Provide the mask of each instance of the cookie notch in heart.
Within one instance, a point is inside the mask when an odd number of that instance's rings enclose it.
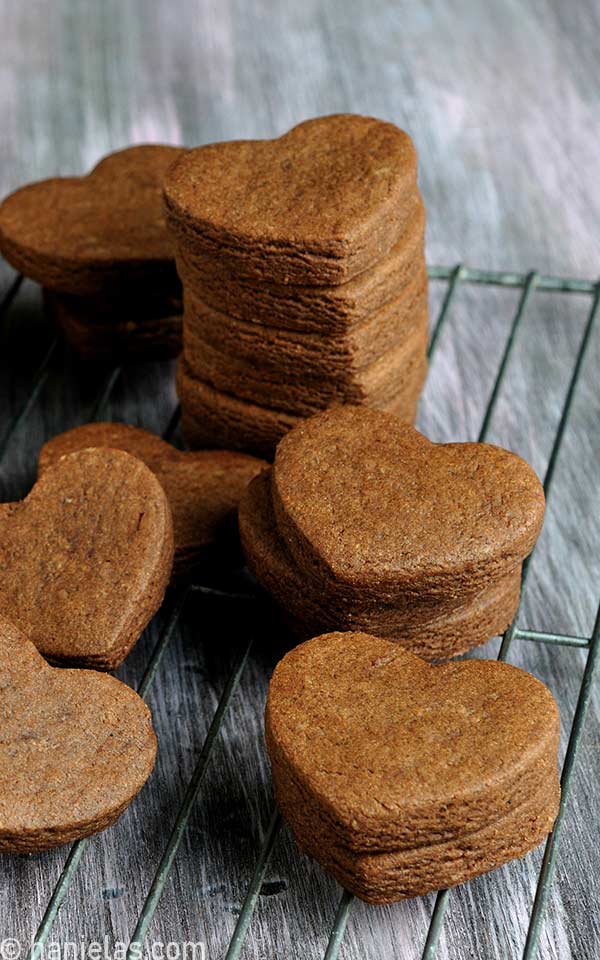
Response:
[[[240,505],[240,529],[244,551],[251,570],[290,617],[302,636],[330,630],[362,630],[396,640],[426,659],[442,659],[470,649],[506,629],[518,605],[522,561],[532,549],[543,521],[544,499],[541,484],[532,469],[515,454],[486,444],[433,444],[407,424],[386,413],[359,407],[338,407],[298,424],[279,444],[272,470],[252,482]]]
[[[29,184],[6,197],[0,206],[0,251],[15,268],[39,283],[45,288],[47,312],[71,345],[81,353],[151,356],[175,356],[181,347],[181,287],[175,267],[173,247],[166,226],[162,198],[162,184],[167,169],[184,150],[178,147],[150,144],[130,147],[104,157],[86,177],[57,177]]]
[[[22,631],[51,663],[113,669],[121,663],[161,604],[170,577],[173,558],[173,531],[169,503],[157,478],[142,462],[122,451],[87,449],[64,457],[44,473],[24,500],[0,505],[0,613]]]
[[[0,616],[0,712],[3,732],[0,741],[0,853],[35,853],[91,835],[113,824],[142,788],[153,768],[157,745],[148,708],[134,691],[113,677],[88,670],[57,669],[49,666],[30,641],[12,624]]]
[[[406,224],[421,213],[416,190],[413,208],[406,205],[405,198],[416,185],[416,154],[409,136],[392,124],[368,117],[342,114],[307,120],[277,139],[240,141],[211,144],[187,152],[170,169],[165,180],[165,198],[169,223],[181,246],[215,256],[237,275],[286,284],[339,284],[366,270],[390,251]]]
[[[345,888],[369,903],[391,902],[459,884],[524,854],[538,845],[550,830],[557,813],[560,792],[557,765],[559,718],[554,698],[541,682],[519,669],[497,661],[473,660],[431,666],[395,644],[357,632],[321,636],[296,647],[277,665],[270,684],[266,714],[266,736],[277,802],[301,849],[334,875]]]
[[[63,456],[89,447],[120,449],[142,460],[157,477],[165,492],[172,511],[175,548],[172,579],[178,579],[189,574],[200,561],[210,559],[228,563],[241,561],[237,515],[238,503],[249,482],[266,466],[264,462],[247,455],[226,450],[181,451],[154,434],[142,429],[119,423],[89,423],[53,437],[40,450],[38,470],[41,476]]]

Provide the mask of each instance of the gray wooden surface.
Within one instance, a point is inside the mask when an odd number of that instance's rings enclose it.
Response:
[[[194,144],[229,137],[270,136],[309,116],[343,110],[370,113],[395,121],[410,130],[421,156],[421,183],[429,214],[428,261],[593,277],[599,272],[598,191],[600,9],[596,1],[438,0],[400,4],[387,0],[195,0],[45,0],[0,0],[0,185],[2,192],[41,175],[84,172],[103,153],[139,140]],[[161,748],[157,768],[144,793],[115,828],[90,842],[49,939],[55,942],[128,942],[233,660],[252,626],[247,616],[195,597],[186,608],[183,626],[164,659],[150,701]],[[258,629],[256,645],[216,746],[202,791],[149,933],[149,943],[205,940],[209,959],[223,957],[268,820],[271,795],[260,726],[266,683],[277,652]],[[600,590],[599,398],[600,337],[595,336],[588,354],[558,466],[544,532],[534,561],[520,626],[590,634]],[[527,314],[492,425],[491,438],[525,455],[541,473],[545,468],[590,298],[539,293]],[[460,292],[436,354],[421,411],[421,426],[435,439],[476,437],[517,293],[465,286]],[[600,955],[599,881],[600,745],[597,697],[589,716],[540,950],[543,960],[590,960]],[[278,842],[244,953],[247,958],[321,957],[339,897],[337,886],[297,852],[286,833]],[[522,947],[540,859],[539,853],[453,892],[438,956],[446,960],[518,957]],[[0,467],[3,498],[21,497],[33,480],[36,450],[46,437],[87,417],[100,379],[60,352],[39,402],[16,434]],[[386,908],[355,906],[340,955],[347,960],[409,960],[420,955],[434,898],[430,897]],[[38,857],[0,860],[0,935],[29,944],[67,854],[63,850]],[[2,429],[25,396],[49,335],[39,319],[39,292],[27,282],[9,314],[0,352]],[[161,431],[175,403],[171,365],[132,366],[116,386],[109,415]],[[549,684],[560,702],[566,736],[583,671],[584,653],[518,642],[510,656]],[[120,673],[131,684],[139,679],[159,623],[150,628]],[[442,288],[432,284],[432,305],[438,306]],[[497,641],[480,653],[493,656]]]

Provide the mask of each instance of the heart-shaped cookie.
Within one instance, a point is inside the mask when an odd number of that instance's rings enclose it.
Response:
[[[254,365],[252,372],[255,377],[261,373],[272,379],[276,376],[297,388],[308,379],[315,376],[325,380],[346,376],[349,380],[352,374],[387,355],[399,342],[404,342],[417,328],[427,334],[427,278],[425,270],[419,269],[402,290],[402,295],[389,301],[363,321],[336,335],[319,332],[300,332],[264,325],[254,320],[244,321],[211,308],[197,298],[193,290],[186,288],[187,320],[184,333],[184,354],[193,367],[197,367],[197,355],[208,345],[228,356],[232,362]]]
[[[522,562],[534,545],[543,520],[544,502],[542,486],[532,469],[514,453],[486,444],[433,444],[406,423],[389,414],[361,407],[337,407],[298,424],[278,445],[270,480],[255,480],[240,506],[240,527],[249,566],[285,609],[311,633],[334,629],[363,629],[402,642],[421,655],[431,658],[451,656],[486,640],[507,627],[517,606]]]
[[[266,735],[277,801],[301,848],[315,858],[349,890],[369,902],[388,902],[455,885],[525,853],[537,845],[550,830],[557,811],[559,795],[557,763],[559,716],[553,697],[542,683],[519,669],[496,661],[474,660],[431,666],[393,643],[361,633],[336,633],[315,638],[289,652],[276,668],[270,685],[266,714]]]
[[[333,409],[302,423],[279,444],[273,470],[273,503],[279,527],[295,559],[304,561],[310,553],[313,566],[343,583],[368,589],[370,584],[405,590],[418,578],[426,578],[433,588],[448,581],[482,579],[519,564],[535,543],[543,519],[544,499],[541,485],[534,471],[520,457],[499,447],[481,443],[434,444],[410,426],[385,413],[354,406]]]
[[[47,664],[29,640],[11,623],[0,617],[0,712],[2,732],[0,739],[0,853],[30,853],[48,849],[94,833],[114,823],[144,785],[153,768],[157,745],[148,708],[135,692],[113,677],[87,670],[56,669]]]
[[[124,450],[141,460],[153,471],[165,491],[172,512],[175,548],[173,574],[176,578],[188,572],[208,551],[230,559],[239,557],[239,539],[237,527],[237,505],[247,485],[265,466],[264,462],[246,455],[225,450],[217,450],[188,452],[179,450],[156,435],[145,430],[121,423],[90,423],[75,428],[53,438],[42,447],[39,457],[39,472],[41,476],[64,455],[90,447]]]
[[[124,659],[160,605],[170,577],[173,557],[173,530],[169,504],[160,482],[142,462],[122,451],[87,449],[64,457],[42,475],[24,501],[0,504],[0,613],[18,627],[50,662],[113,669]]]
[[[365,324],[392,301],[407,296],[406,305],[410,303],[411,293],[408,289],[416,282],[426,285],[426,272],[423,254],[425,223],[425,210],[420,202],[416,217],[391,250],[370,269],[363,271],[347,283],[326,286],[290,285],[265,282],[257,284],[235,271],[228,270],[220,258],[180,249],[177,258],[177,268],[188,297],[203,305],[204,310],[213,309],[219,316],[252,324],[259,332],[272,327],[275,333],[289,332],[300,336],[315,335],[322,339],[334,336],[342,337],[357,326]]]
[[[162,199],[162,184],[167,168],[184,152],[181,148],[162,145],[139,145],[106,156],[87,176],[54,178],[30,184],[9,195],[0,206],[0,251],[14,267],[49,289],[76,295],[121,294],[131,297],[137,287],[144,296],[174,291],[178,287],[171,240],[166,230]]]
[[[414,384],[414,372],[416,368],[424,372],[418,388],[424,381],[428,332],[422,312],[412,326],[408,325],[398,342],[389,346],[372,362],[359,365],[363,351],[358,354],[359,359],[346,357],[337,366],[331,361],[327,373],[302,369],[302,356],[287,362],[281,354],[276,369],[268,370],[255,361],[243,358],[238,351],[226,352],[199,338],[188,338],[182,363],[184,370],[194,369],[195,376],[223,393],[229,392],[244,401],[278,409],[293,415],[305,417],[336,403],[365,403],[378,408],[388,408],[405,385]],[[413,409],[419,390],[412,389]]]
[[[422,214],[416,183],[416,156],[410,137],[393,125],[373,118],[344,114],[305,121],[278,139],[228,142],[200,147],[185,154],[170,168],[165,180],[165,195],[169,221],[182,251],[209,255],[237,274],[275,283],[321,285],[343,283],[370,267],[388,253],[411,221]]]

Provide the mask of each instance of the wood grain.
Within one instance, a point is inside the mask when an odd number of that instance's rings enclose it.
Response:
[[[252,0],[59,1],[0,2],[3,56],[0,77],[0,186],[3,193],[34,177],[83,172],[107,151],[135,142],[200,143],[216,139],[273,135],[309,116],[344,110],[376,114],[409,129],[419,149],[421,183],[428,210],[428,261],[595,277],[599,269],[597,165],[600,8],[596,2],[454,0],[401,4],[388,0]],[[266,684],[278,650],[261,625],[220,602],[194,596],[160,670],[150,701],[160,742],[158,767],[143,795],[115,828],[91,841],[49,939],[54,942],[129,941],[234,657],[252,629],[257,642],[216,745],[201,793],[149,933],[149,942],[205,940],[210,960],[224,955],[267,824],[270,807],[269,779],[262,738],[262,713]],[[597,372],[600,362],[600,337],[590,345],[559,459],[545,529],[534,560],[520,626],[590,634],[600,590],[600,506]],[[546,467],[590,297],[537,293],[526,316],[492,423],[490,438],[526,456],[541,473]],[[460,290],[436,354],[421,411],[421,427],[435,439],[476,437],[518,296],[517,292],[466,286]],[[600,929],[595,892],[599,876],[600,762],[597,691],[586,729],[540,952],[544,960],[591,960],[600,954]],[[245,958],[321,958],[340,895],[335,883],[297,853],[286,832],[278,840],[244,953]],[[453,892],[439,952],[441,960],[520,956],[540,860],[538,853]],[[87,371],[60,347],[39,401],[14,437],[0,466],[2,498],[20,497],[34,480],[36,451],[47,437],[87,417],[105,373]],[[429,897],[386,908],[354,907],[342,950],[343,960],[412,960],[420,955],[434,899]],[[52,336],[39,317],[39,291],[27,281],[7,316],[0,347],[0,432],[27,395],[33,373]],[[0,932],[29,945],[66,855],[64,849],[41,857],[2,859]],[[111,398],[109,416],[163,430],[175,402],[171,365],[139,364],[125,370]],[[562,706],[564,748],[584,666],[583,652],[515,642],[510,658],[548,683]],[[160,625],[160,616],[120,671],[127,682],[137,682]],[[432,283],[432,307],[438,307],[443,288]],[[11,272],[3,267],[0,279],[6,288]],[[477,655],[495,654],[495,641]]]

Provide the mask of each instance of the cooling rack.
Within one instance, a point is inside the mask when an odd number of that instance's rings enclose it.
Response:
[[[486,406],[478,440],[486,440],[517,334],[535,294],[544,291],[559,296],[578,294],[589,297],[589,309],[563,403],[543,481],[547,499],[551,493],[559,451],[568,428],[569,417],[600,304],[600,282],[543,275],[534,271],[527,273],[498,272],[468,268],[461,264],[452,267],[430,266],[430,280],[445,286],[439,312],[433,325],[429,349],[430,358],[434,354],[459,288],[467,284],[517,289],[519,297]],[[584,650],[586,657],[561,773],[562,797],[556,824],[546,843],[522,953],[523,960],[532,960],[536,956],[581,741],[600,656],[600,603],[590,636],[571,635],[538,629],[519,628],[519,611],[502,638],[498,659],[507,660],[514,640]],[[230,673],[215,710],[200,753],[131,937],[127,960],[137,960],[195,806],[198,800],[212,752],[237,688],[241,685],[252,644],[249,638]],[[237,922],[224,960],[239,960],[247,937],[251,936],[253,919],[270,859],[282,828],[281,816],[273,810]],[[194,592],[220,592],[205,584],[191,583],[178,588],[167,601],[162,628],[137,688],[142,697],[147,697],[158,677],[163,657],[174,636],[188,596]],[[72,844],[37,930],[32,932],[32,946],[27,960],[41,960],[60,907],[68,894],[89,840],[84,839]],[[7,467],[7,451],[41,398],[58,348],[58,339],[52,339],[26,395],[0,437],[0,465]],[[452,890],[438,891],[427,930],[423,932],[423,947],[415,955],[430,960],[436,956],[443,924],[452,903]],[[345,930],[355,902],[352,896],[343,890],[322,960],[334,960],[341,955]],[[117,367],[108,371],[84,420],[101,419],[122,371]],[[16,276],[0,302],[0,320],[4,319],[20,290],[23,278]],[[225,593],[230,602],[264,604],[264,599],[246,589],[245,593]],[[163,438],[172,440],[178,426],[179,409],[175,407]],[[522,594],[526,586],[530,565],[530,557],[523,567]]]

